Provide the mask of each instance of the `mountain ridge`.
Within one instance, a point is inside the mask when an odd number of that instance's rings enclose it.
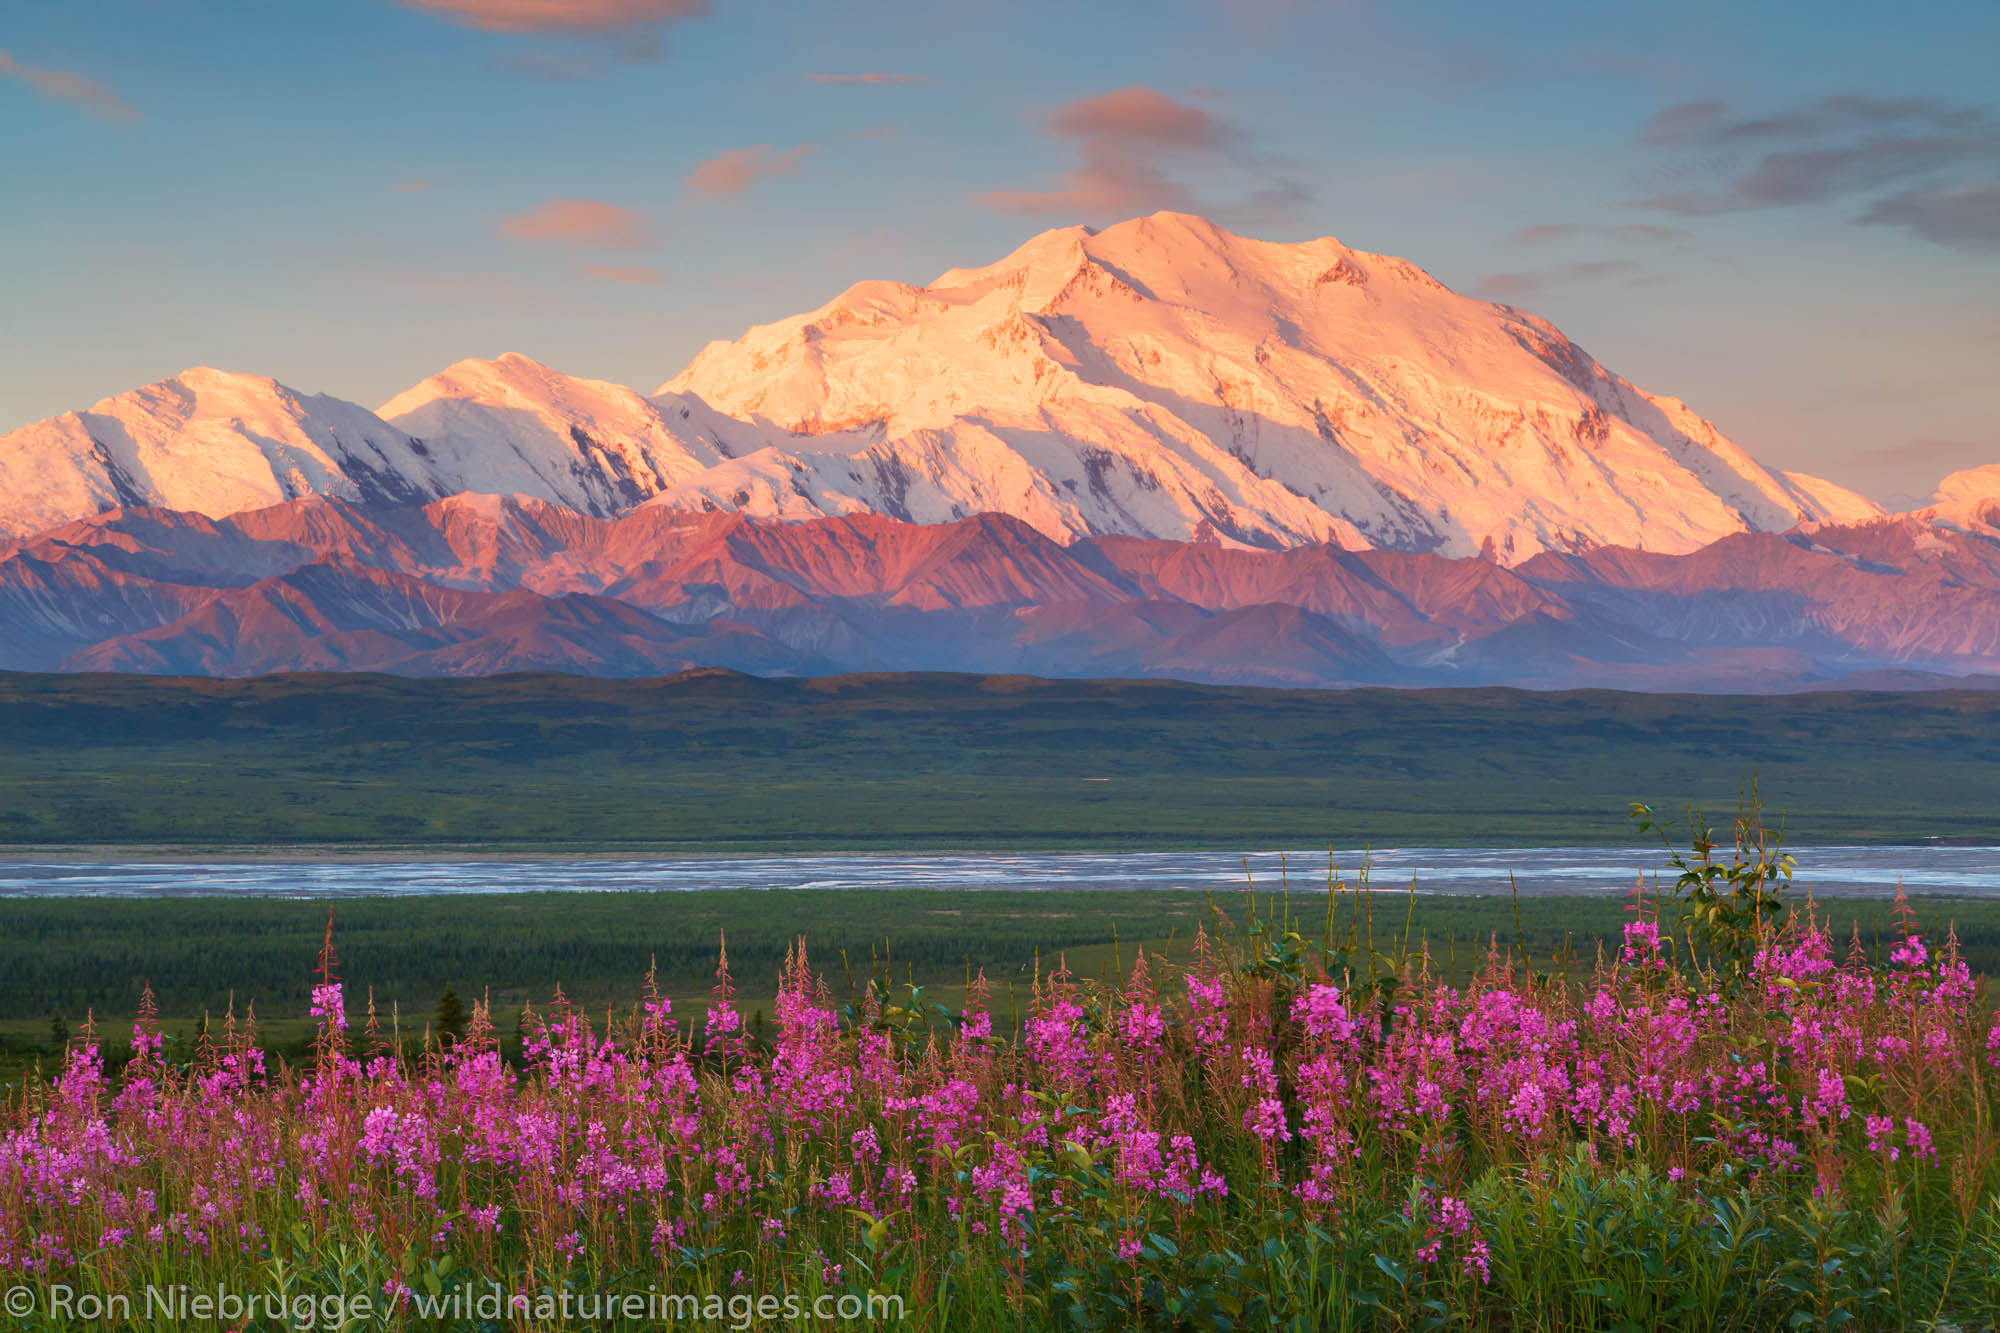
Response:
[[[1163,676],[1221,683],[1330,686],[1483,684],[1717,690],[1806,689],[1859,673],[1916,681],[2000,671],[2000,526],[1903,516],[1782,533],[1738,533],[1684,555],[1611,548],[1542,554],[1512,569],[1477,558],[1316,545],[1264,550],[1113,535],[1059,543],[1013,515],[983,514],[941,525],[917,525],[868,513],[800,522],[647,507],[602,519],[530,497],[457,496],[399,507],[312,496],[220,519],[155,508],[119,509],[0,546],[0,668],[243,675],[285,670],[386,670],[421,676],[547,669],[599,675],[650,675],[704,665],[791,676],[877,670],[1012,672],[1049,676]]]
[[[1543,552],[1613,544],[1685,553],[1728,533],[1872,518],[1880,507],[1823,479],[1767,469],[1677,399],[1647,393],[1604,368],[1545,319],[1454,293],[1410,261],[1349,248],[1331,236],[1292,244],[1244,239],[1193,215],[1162,213],[1108,227],[1045,231],[992,265],[950,270],[929,285],[859,282],[815,310],[710,344],[655,394],[559,373],[519,355],[457,362],[371,411],[262,378],[200,368],[0,436],[0,536],[21,536],[114,507],[150,504],[217,517],[307,495],[406,505],[464,492],[528,494],[600,518],[648,505],[792,520],[870,512],[928,524],[1005,511],[1061,542],[1116,534],[1272,548],[1319,544],[1474,556],[1512,566]]]

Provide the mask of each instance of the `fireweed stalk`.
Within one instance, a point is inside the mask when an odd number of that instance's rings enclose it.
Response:
[[[169,1282],[373,1294],[397,1311],[469,1274],[521,1293],[553,1289],[902,1294],[910,1328],[1594,1327],[1769,1327],[1800,1313],[1821,1325],[1908,1326],[2000,1308],[2000,1199],[1991,1110],[2000,1034],[1950,936],[1934,941],[1911,924],[1879,966],[1807,913],[1770,930],[1735,977],[1669,963],[1658,920],[1634,920],[1619,951],[1577,976],[1535,975],[1493,945],[1476,976],[1454,986],[1420,946],[1392,960],[1262,928],[1246,942],[1200,934],[1184,967],[1141,955],[1127,977],[1086,985],[1063,968],[1037,982],[1017,1037],[996,1029],[982,975],[959,1014],[870,986],[843,1012],[798,944],[783,966],[770,1038],[746,1033],[724,954],[706,1014],[683,1023],[651,981],[629,1013],[591,1017],[561,998],[523,1018],[523,1063],[504,1062],[487,1005],[476,1005],[463,1038],[410,1051],[385,1038],[371,1008],[354,1025],[328,943],[311,1000],[319,1037],[306,1067],[266,1066],[252,1023],[232,1022],[183,1062],[168,1061],[149,998],[115,1078],[87,1025],[53,1083],[28,1085],[0,1121],[0,1277],[109,1293]]]

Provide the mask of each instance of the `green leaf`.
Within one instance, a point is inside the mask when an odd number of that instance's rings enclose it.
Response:
[[[1375,1253],[1372,1257],[1376,1266],[1398,1284],[1405,1287],[1408,1282],[1407,1273],[1401,1264],[1387,1256]]]

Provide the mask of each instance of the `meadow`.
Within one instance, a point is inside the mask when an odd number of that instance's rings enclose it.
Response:
[[[968,900],[847,921],[804,903],[642,902],[633,911],[700,910],[731,939],[726,954],[659,948],[641,932],[602,953],[602,966],[658,957],[613,1000],[554,991],[507,1015],[483,999],[393,1020],[381,994],[404,910],[466,911],[465,903],[346,904],[316,919],[318,965],[300,966],[303,919],[265,922],[308,1017],[297,1049],[274,1052],[242,1004],[187,1040],[170,1041],[153,993],[119,1034],[79,1024],[46,1078],[30,1070],[9,1093],[0,1145],[0,1280],[72,1293],[16,1326],[63,1329],[148,1283],[258,1296],[265,1328],[369,1310],[352,1328],[749,1327],[796,1307],[836,1325],[950,1329],[1524,1329],[1988,1326],[2000,1312],[2000,1165],[1993,1119],[2000,1031],[1966,953],[1992,954],[1992,927],[1959,904],[1878,904],[1865,926],[1845,905],[1803,902],[1778,849],[1754,829],[1670,865],[1667,895],[1617,902],[1459,901],[1293,883],[1206,901],[1121,903],[1110,918],[990,911],[958,926]],[[585,922],[611,904],[522,902],[523,939],[571,909]],[[847,950],[787,938],[808,917]],[[191,971],[171,975],[177,1004],[205,993]],[[253,904],[157,903],[147,911],[240,910]],[[413,985],[457,984],[468,957]],[[138,1308],[125,1327],[173,1327]]]
[[[987,976],[999,1024],[1012,1031],[1028,999],[1036,967],[1060,961],[1085,979],[1117,975],[1135,952],[1184,963],[1196,932],[1242,929],[1252,901],[1242,889],[1227,893],[1062,891],[720,890],[685,893],[559,893],[351,899],[331,904],[348,989],[419,1037],[445,992],[488,1001],[509,1059],[520,1055],[513,1028],[521,1010],[556,991],[595,1010],[627,1004],[649,970],[661,992],[683,1005],[705,1003],[719,945],[725,938],[748,1014],[769,1016],[784,955],[803,932],[845,1001],[867,980],[919,987],[957,1003],[972,971]],[[0,898],[0,1082],[39,1062],[52,1069],[65,1043],[55,1035],[97,1015],[109,1059],[122,1059],[123,1034],[149,986],[170,1049],[190,1049],[204,1024],[254,1006],[267,1055],[296,1059],[311,1048],[310,964],[324,936],[330,904],[306,899],[101,899]],[[1323,866],[1297,866],[1289,882],[1256,882],[1258,912],[1311,933],[1332,907],[1366,937],[1373,931],[1431,952],[1448,980],[1462,981],[1494,938],[1538,970],[1589,968],[1600,949],[1617,950],[1628,911],[1617,899],[1406,893],[1408,886],[1373,882],[1365,896],[1352,868],[1342,866],[1333,898]],[[1918,905],[1927,922],[1956,931],[1964,958],[1981,974],[2000,974],[2000,902],[1926,897]],[[1882,899],[1832,899],[1817,906],[1839,932],[1859,933],[1871,958],[1885,959],[1896,937],[1894,904]]]
[[[225,1326],[465,1329],[727,1327],[799,1322],[934,1329],[1585,1329],[1990,1326],[2000,1309],[2000,1177],[1991,1112],[1999,1055],[1983,973],[2000,971],[2000,909],[1985,901],[1807,901],[1752,809],[1731,839],[1661,851],[1668,893],[1631,901],[1416,894],[1310,865],[1231,894],[842,891],[539,894],[338,901],[16,899],[0,902],[0,1287],[31,1292],[17,1328],[186,1327],[194,1295],[263,1301],[208,1311]],[[299,851],[701,850],[1629,841],[1634,827],[1606,793],[1668,791],[1723,808],[1751,773],[1798,841],[1987,837],[2000,696],[1956,693],[1737,699],[1491,690],[1327,693],[941,675],[770,681],[711,672],[657,681],[0,677],[0,840],[39,845]]]
[[[1482,689],[1314,691],[915,673],[784,680],[707,671],[654,680],[600,680],[545,674],[445,680],[363,675],[274,676],[247,680],[0,674],[0,844],[586,849],[755,850],[1467,845],[1611,843],[1630,837],[1619,800],[1657,796],[1724,809],[1752,774],[1796,842],[1993,838],[1991,776],[2000,760],[2000,692],[1828,693],[1746,697]]]

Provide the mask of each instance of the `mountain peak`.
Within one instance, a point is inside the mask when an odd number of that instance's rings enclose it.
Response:
[[[519,353],[507,353],[491,360],[469,359],[456,363],[384,403],[379,415],[421,442],[437,464],[461,483],[453,489],[536,495],[600,517],[626,510],[728,456],[689,414],[669,420],[664,410],[625,385],[567,375]]]
[[[1039,233],[991,265],[949,270],[930,285],[861,281],[818,308],[712,344],[650,399],[623,385],[566,375],[517,352],[454,363],[371,412],[208,366],[0,439],[0,463],[15,494],[0,497],[0,534],[127,504],[163,503],[213,514],[308,493],[417,502],[458,491],[529,495],[603,518],[644,504],[789,519],[870,512],[929,525],[1000,511],[1059,541],[1118,534],[1274,548],[1323,543],[1523,562],[1538,553],[1613,545],[1686,552],[1728,534],[1866,517],[1878,507],[1824,480],[1770,471],[1678,400],[1649,395],[1603,366],[1544,319],[1452,292],[1408,260],[1351,249],[1332,236],[1282,243],[1241,236],[1195,213],[1164,211],[1099,229],[1076,225]]]
[[[467,358],[456,362],[385,402],[376,412],[386,420],[392,420],[440,396],[468,390],[499,393],[533,392],[560,383],[588,384],[597,385],[603,382],[575,380],[521,354],[509,352],[494,358]],[[621,389],[625,386],[605,385],[608,389]]]
[[[1212,246],[1227,246],[1242,242],[1242,238],[1201,215],[1169,210],[1160,211],[1125,220],[1096,232],[1090,239],[1094,249],[1108,251],[1124,246],[1149,243],[1170,245],[1191,243]]]
[[[1946,504],[2000,500],[2000,462],[1957,471],[1940,480],[1933,503]]]
[[[677,489],[677,500],[782,515],[870,508],[934,523],[980,508],[1008,510],[1060,539],[1112,532],[1182,539],[1206,532],[1256,547],[1325,542],[1524,560],[1539,551],[1609,543],[1683,552],[1727,533],[1874,512],[1874,506],[1826,482],[1772,473],[1679,403],[1650,397],[1598,364],[1545,320],[1454,293],[1412,262],[1351,249],[1332,236],[1290,243],[1246,239],[1192,213],[1161,212],[1097,230],[1069,226],[1040,233],[994,264],[948,271],[927,287],[860,283],[821,309],[711,345],[662,391],[695,398],[735,418],[799,438],[775,442],[787,459],[755,486],[739,475]]]
[[[88,410],[93,413],[115,414],[133,403],[157,404],[178,402],[184,411],[193,413],[197,399],[224,400],[269,403],[274,400],[299,397],[296,393],[270,377],[224,370],[204,365],[188,368],[174,375],[102,400]]]
[[[245,372],[227,370],[205,365],[187,368],[171,378],[172,381],[192,386],[264,390],[286,390],[284,386],[271,377]]]
[[[1921,512],[1927,517],[1959,525],[2000,529],[2000,464],[1990,464],[1952,473],[1941,480],[1931,505]]]

